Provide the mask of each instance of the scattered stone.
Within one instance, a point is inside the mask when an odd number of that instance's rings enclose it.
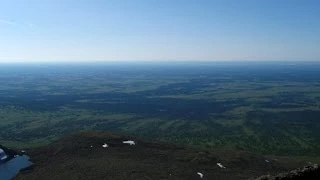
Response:
[[[222,163],[217,163],[217,165],[221,168],[227,168],[221,164]]]
[[[103,148],[107,148],[108,146],[105,142],[102,146]]]
[[[199,178],[203,178],[204,175],[202,173],[198,172],[196,173],[201,177]]]
[[[135,142],[131,140],[127,140],[129,141],[123,141],[124,144],[129,144],[130,146],[135,145]]]

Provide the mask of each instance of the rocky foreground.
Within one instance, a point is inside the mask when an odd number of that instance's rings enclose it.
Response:
[[[301,180],[305,179],[310,180],[319,180],[320,178],[320,167],[316,164],[312,166],[307,166],[293,170],[287,173],[283,173],[273,176],[269,175],[265,175],[258,178],[255,180]]]
[[[117,180],[124,179],[141,180],[148,179],[152,180],[163,179],[191,180],[198,179],[229,179],[273,178],[277,174],[308,165],[315,162],[307,162],[301,159],[287,157],[263,156],[251,153],[224,149],[212,149],[190,147],[160,142],[151,141],[138,138],[106,133],[87,132],[64,138],[48,146],[35,149],[29,149],[27,152],[33,161],[34,165],[20,173],[16,178],[20,180],[44,179],[48,180],[53,179],[85,179],[108,179]],[[271,174],[268,176],[259,177],[266,174]]]

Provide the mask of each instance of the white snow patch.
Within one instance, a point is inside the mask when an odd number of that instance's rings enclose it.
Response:
[[[108,146],[105,142],[102,146],[103,148],[107,148]]]
[[[203,178],[204,175],[202,173],[198,172],[196,173],[201,177],[199,178]]]
[[[4,153],[4,150],[0,148],[0,154]]]
[[[1,159],[2,160],[4,160],[8,158],[5,154]]]
[[[135,145],[135,142],[131,140],[127,140],[129,141],[123,141],[124,144]]]
[[[222,163],[217,163],[217,165],[221,168],[227,168],[221,164]]]

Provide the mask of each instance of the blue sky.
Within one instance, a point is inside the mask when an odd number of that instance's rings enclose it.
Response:
[[[138,60],[147,61],[202,61],[209,60],[213,61],[270,60],[305,60],[320,60],[320,0],[314,0],[0,0],[0,62],[67,61],[134,61]]]

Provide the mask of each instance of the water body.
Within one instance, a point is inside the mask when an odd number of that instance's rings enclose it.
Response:
[[[5,163],[0,164],[0,179],[3,180],[9,180],[16,176],[19,172],[20,170],[29,166],[32,164],[30,160],[29,162],[29,157],[25,155],[21,156],[19,156],[15,158],[14,158],[9,161]]]

